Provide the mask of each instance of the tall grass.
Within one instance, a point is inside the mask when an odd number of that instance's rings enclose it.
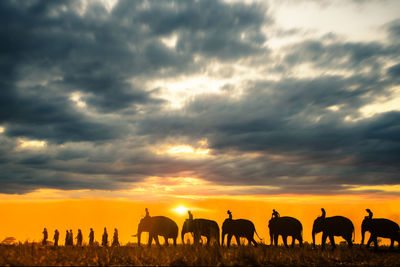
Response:
[[[58,266],[69,265],[78,266],[86,265],[95,266],[114,265],[118,266],[125,265],[162,265],[185,266],[232,266],[236,265],[247,266],[261,265],[266,266],[276,265],[285,266],[318,266],[327,265],[331,266],[340,265],[365,266],[400,266],[400,255],[399,250],[391,251],[384,247],[379,253],[369,249],[357,247],[349,249],[345,246],[339,246],[335,251],[329,250],[314,249],[307,244],[303,248],[297,247],[293,248],[273,247],[262,245],[256,248],[247,246],[226,248],[227,247],[184,246],[180,245],[165,247],[139,247],[135,245],[107,248],[97,246],[93,247],[61,247],[43,246],[33,243],[26,243],[17,245],[0,245],[0,265],[35,265],[46,266],[53,265]]]

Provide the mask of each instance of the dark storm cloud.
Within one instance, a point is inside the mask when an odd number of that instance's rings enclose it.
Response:
[[[0,1],[0,71],[0,124],[5,130],[0,136],[0,193],[24,193],[40,188],[116,190],[128,187],[149,177],[197,177],[221,185],[266,185],[280,188],[276,190],[257,188],[250,190],[248,194],[310,193],[331,194],[344,192],[348,185],[398,184],[400,145],[400,112],[392,111],[357,120],[362,114],[359,109],[381,97],[391,97],[391,86],[398,82],[399,68],[397,63],[387,64],[399,59],[399,45],[395,42],[349,42],[339,39],[333,32],[318,39],[303,40],[281,49],[275,61],[271,49],[264,45],[268,40],[263,31],[274,25],[266,6],[258,4],[227,3],[220,1],[121,1],[110,10],[95,2],[90,2],[84,11],[79,1]],[[236,75],[234,65],[245,61],[244,67],[250,66],[249,70],[264,69],[281,75],[279,80],[258,79],[226,84],[223,93],[198,95],[186,100],[184,107],[176,110],[168,109],[168,99],[161,98],[160,93],[164,88],[147,88],[146,83],[162,78],[182,77],[192,74],[229,78]],[[194,159],[153,152],[166,143],[197,145],[205,137],[208,141],[212,156]],[[300,78],[291,74],[304,62],[323,72],[318,77]],[[47,146],[40,148],[22,148],[20,138],[44,140]],[[275,29],[276,35],[289,36],[303,35],[303,29]],[[396,21],[384,27],[392,41],[398,37]],[[78,107],[71,97],[76,91],[87,107]],[[221,64],[222,69],[215,71],[208,66],[214,63]],[[176,46],[169,46],[163,41],[176,38]],[[349,75],[328,74],[339,70]],[[229,94],[237,91],[244,92],[238,97]]]
[[[277,82],[262,82],[249,87],[244,95],[240,99],[218,96],[213,94],[197,97],[184,108],[186,114],[178,113],[168,116],[153,116],[142,121],[142,134],[148,133],[161,139],[176,136],[207,137],[214,153],[222,158],[211,168],[199,169],[196,173],[205,173],[201,177],[224,184],[236,183],[245,185],[258,184],[281,186],[284,192],[325,192],[336,192],[344,184],[395,184],[399,183],[400,139],[400,112],[390,112],[353,122],[343,120],[347,116],[360,116],[357,110],[379,96],[389,94],[385,91],[391,86],[391,78],[386,76],[375,76],[357,74],[347,78],[339,76],[325,76],[307,79],[283,79]],[[243,156],[232,162],[224,159],[224,154],[229,154],[232,149]],[[250,155],[254,152],[261,154],[256,158],[246,158],[246,153]],[[341,106],[337,111],[329,110],[330,106]],[[277,159],[272,156],[277,154],[281,159]]]

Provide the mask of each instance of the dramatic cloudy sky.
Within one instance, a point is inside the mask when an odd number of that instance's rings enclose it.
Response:
[[[47,190],[82,190],[86,193],[131,196],[155,194],[198,195],[355,194],[364,193],[400,195],[400,5],[399,1],[156,1],[0,1],[0,194],[26,194]]]

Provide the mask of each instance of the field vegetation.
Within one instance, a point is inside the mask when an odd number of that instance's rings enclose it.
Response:
[[[147,265],[200,266],[252,266],[256,265],[271,266],[275,265],[284,266],[337,266],[341,265],[362,266],[399,266],[400,260],[400,250],[391,251],[386,247],[381,248],[378,252],[357,246],[352,249],[342,246],[333,251],[329,249],[323,250],[319,248],[314,249],[306,243],[303,247],[287,248],[262,245],[256,248],[248,246],[225,248],[227,247],[183,246],[183,245],[164,247],[153,246],[149,248],[145,246],[139,247],[135,244],[118,247],[85,246],[81,247],[62,247],[45,246],[35,243],[21,243],[13,245],[0,245],[0,266],[17,265],[63,266],[67,265],[80,266],[96,266],[113,265],[117,266],[132,265]]]

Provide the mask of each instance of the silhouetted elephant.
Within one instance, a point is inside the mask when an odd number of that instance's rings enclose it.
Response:
[[[257,244],[255,240],[254,239],[254,233],[256,233],[259,239],[260,238],[261,239],[258,235],[255,229],[254,225],[251,221],[243,219],[238,219],[236,220],[227,218],[224,222],[222,226],[222,246],[224,243],[224,238],[227,233],[227,245],[229,248],[232,236],[235,236],[237,244],[240,245],[240,237],[244,237],[248,240],[249,244],[253,243],[255,247]]]
[[[268,225],[270,234],[271,244],[277,245],[278,241],[279,235],[281,235],[285,246],[288,247],[287,242],[287,237],[290,236],[292,237],[292,247],[294,247],[295,239],[297,239],[302,247],[302,230],[303,228],[301,222],[295,218],[286,216],[283,217],[275,217],[270,220]]]
[[[335,247],[334,236],[342,236],[347,242],[350,248],[353,244],[352,241],[352,237],[354,233],[354,227],[352,222],[348,218],[341,216],[326,217],[325,209],[321,209],[322,211],[322,216],[318,217],[314,222],[312,232],[313,245],[315,248],[315,234],[321,232],[322,232],[322,241],[321,245],[324,249],[327,237],[329,237],[333,250]]]
[[[174,245],[176,245],[176,241],[178,234],[178,227],[176,223],[172,220],[164,216],[147,216],[142,218],[138,226],[137,236],[138,238],[138,244],[140,247],[141,237],[142,232],[149,232],[148,246],[151,245],[153,238],[158,246],[159,244],[158,236],[163,236],[165,240],[165,245],[168,246],[168,238],[172,238]]]
[[[183,245],[184,243],[185,245],[184,239],[184,235],[187,233],[193,233],[194,239],[194,244],[198,244],[200,241],[201,236],[205,236],[207,239],[207,245],[209,245],[212,238],[216,239],[217,245],[220,245],[219,238],[220,232],[218,224],[214,221],[213,220],[201,219],[186,219],[183,225],[181,235]]]
[[[378,246],[377,237],[390,238],[391,240],[390,249],[393,249],[395,240],[397,241],[400,248],[400,229],[398,224],[388,219],[380,218],[372,219],[372,212],[370,212],[370,216],[366,216],[363,221],[361,228],[362,236],[361,245],[365,244],[364,243],[365,232],[367,231],[371,234],[366,246],[370,247],[371,242],[374,242],[374,249],[377,250]]]

